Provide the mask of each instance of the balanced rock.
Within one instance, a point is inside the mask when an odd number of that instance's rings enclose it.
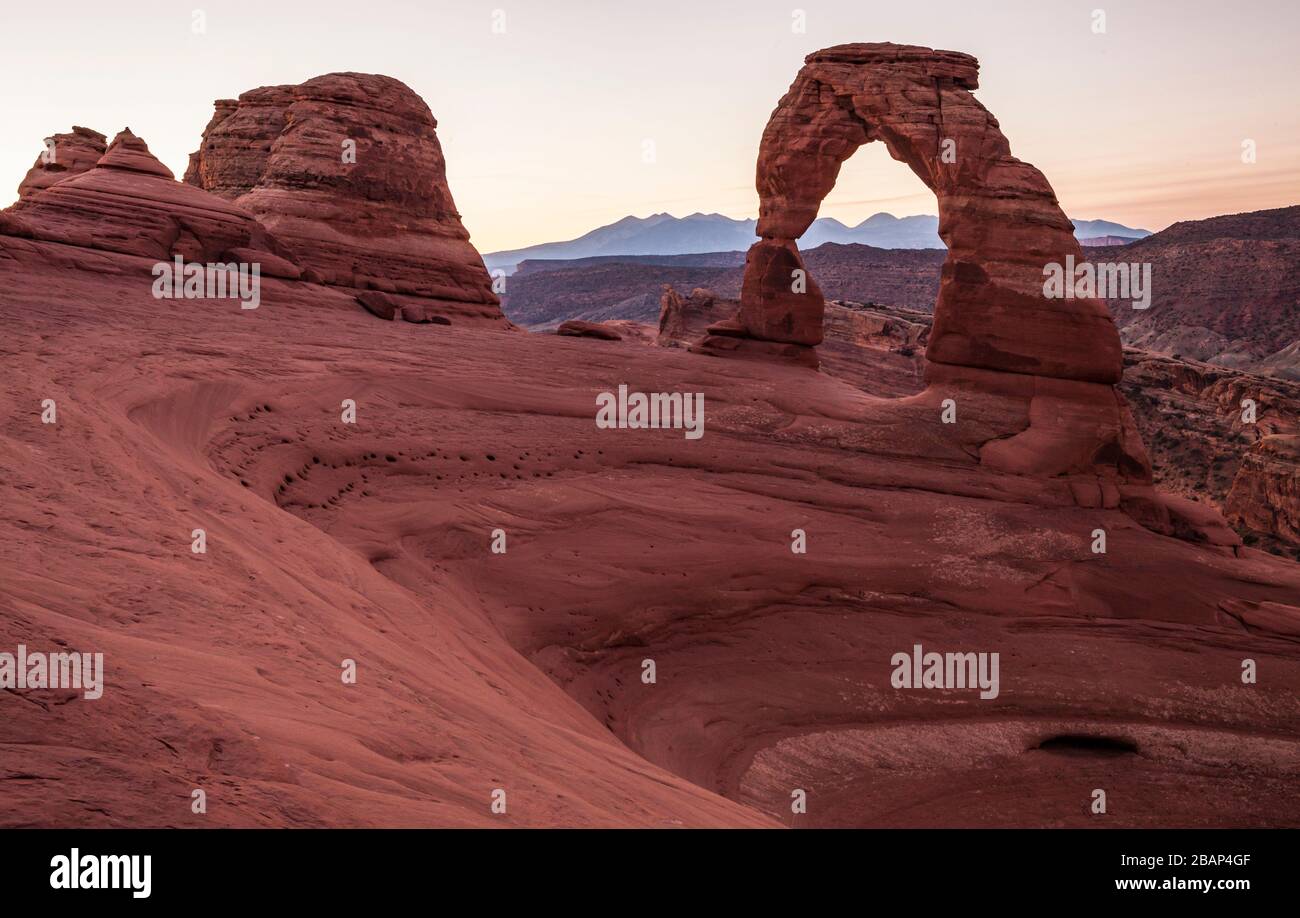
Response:
[[[294,259],[332,285],[419,296],[439,301],[441,311],[505,324],[485,266],[462,224],[447,183],[444,158],[436,132],[437,123],[424,101],[402,82],[386,76],[354,73],[331,73],[297,85],[265,86],[219,102],[184,178],[186,182],[237,203],[258,218],[294,253]]]

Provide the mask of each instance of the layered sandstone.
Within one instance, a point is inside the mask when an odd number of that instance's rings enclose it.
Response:
[[[825,304],[825,337],[818,350],[821,371],[876,395],[893,398],[912,395],[923,389],[924,351],[930,332],[930,316],[907,308],[869,307],[857,303],[834,301]],[[738,301],[698,287],[685,296],[667,284],[662,292],[656,345],[697,350],[710,332],[737,312]]]
[[[1300,433],[1266,435],[1258,440],[1244,457],[1226,499],[1225,510],[1228,517],[1252,529],[1268,532],[1293,545],[1300,545]]]
[[[91,129],[75,125],[70,133],[55,133],[47,141],[47,146],[24,178],[18,189],[20,198],[25,198],[58,182],[80,174],[94,167],[106,150],[106,136]]]
[[[967,54],[888,44],[852,44],[813,53],[772,116],[762,136],[757,171],[760,241],[751,249],[739,320],[751,337],[815,346],[821,339],[822,302],[814,285],[801,295],[791,292],[791,271],[802,267],[794,241],[812,224],[843,163],[859,146],[878,139],[937,194],[941,235],[948,248],[929,353],[930,361],[949,365],[1111,384],[1120,379],[1120,342],[1100,301],[1044,299],[1043,265],[1083,255],[1048,182],[1037,169],[1014,158],[995,118],[974,98],[979,64]]]
[[[1150,264],[1152,285],[1149,308],[1135,309],[1131,300],[1114,298],[1108,302],[1125,345],[1285,379],[1300,380],[1300,218],[1300,206],[1181,222],[1129,246],[1089,252],[1093,261]]]
[[[1123,391],[1132,406],[1155,467],[1155,480],[1161,489],[1205,503],[1222,511],[1249,543],[1292,556],[1300,546],[1300,457],[1294,445],[1300,430],[1300,384],[1178,358],[1128,348]]]
[[[0,648],[103,650],[109,674],[104,698],[91,703],[37,691],[0,692],[0,770],[41,779],[0,781],[0,824],[86,826],[1244,825],[1299,825],[1300,735],[1300,566],[1250,548],[1164,537],[1141,525],[1099,483],[1004,474],[982,464],[957,432],[981,421],[980,405],[960,401],[957,426],[917,399],[874,397],[832,375],[774,364],[701,358],[678,348],[370,320],[347,289],[269,280],[259,311],[160,309],[139,275],[101,271],[106,252],[84,267],[60,263],[69,246],[0,240],[1,399],[12,408],[0,430]],[[895,691],[889,659],[917,643],[938,651],[1000,651],[1002,693]],[[645,392],[704,392],[707,406],[703,441],[674,430],[606,430],[592,423],[596,395],[624,384]],[[1127,738],[1134,755],[1053,754],[1052,738]],[[1105,818],[1088,811],[1090,789],[1105,786],[1116,804]],[[808,813],[792,815],[790,788],[808,791]],[[1241,684],[1244,657],[1259,661],[1259,684]],[[357,400],[358,424],[339,423],[340,401]],[[40,423],[44,398],[58,400],[58,424]],[[207,529],[207,554],[191,553],[193,528]],[[357,684],[340,682],[340,660],[357,662]],[[508,813],[491,812],[492,789],[508,791]],[[1109,532],[1109,553],[1089,549],[1096,528]],[[207,790],[208,813],[191,812],[194,788]],[[508,553],[490,551],[494,528],[508,533]],[[808,533],[806,554],[790,551],[795,527]],[[658,665],[657,684],[640,679],[647,657]]]
[[[487,272],[462,223],[447,183],[443,153],[436,132],[437,123],[424,101],[406,85],[388,76],[333,72],[298,84],[263,87],[219,102],[186,172],[185,181],[239,204],[276,234],[312,274],[328,284],[424,297],[448,316],[504,322]]]
[[[1214,514],[1221,513],[1246,543],[1286,557],[1300,557],[1300,457],[1296,444],[1300,429],[1300,384],[1126,348],[1126,372],[1120,391],[1129,407],[1124,437],[1138,436],[1150,457],[1154,483],[1174,501],[1174,512],[1209,525],[1218,538],[1234,541]],[[825,338],[818,348],[821,371],[872,395],[895,399],[916,395],[926,390],[924,354],[932,318],[921,311],[832,300],[825,305]],[[700,288],[686,295],[666,286],[662,297],[657,345],[695,349],[708,334],[709,327],[736,313],[737,301]],[[1125,485],[1135,512],[1147,522],[1159,517],[1161,529],[1177,530],[1167,513],[1152,516],[1131,485]],[[1256,420],[1243,422],[1243,403],[1248,399],[1255,405]],[[1080,484],[1080,496],[1086,500],[1093,486]],[[1178,530],[1198,539],[1194,526]],[[1209,511],[1197,511],[1193,504],[1203,504]],[[978,437],[972,448],[982,452]],[[1133,468],[1140,479],[1146,472]]]
[[[58,181],[19,200],[7,213],[17,219],[11,234],[88,249],[166,261],[176,255],[193,262],[258,262],[264,274],[297,279],[299,271],[268,230],[245,210],[217,196],[175,180],[171,171],[151,154],[146,143],[127,128],[120,132],[91,168]]]
[[[570,320],[560,324],[556,332],[559,336],[574,337],[586,337],[612,341],[622,340],[623,336],[619,330],[606,324],[580,320]]]
[[[936,193],[940,216],[939,233],[948,247],[926,355],[928,388],[917,398],[935,407],[964,402],[981,423],[955,424],[952,433],[991,467],[1019,474],[1093,477],[1148,484],[1151,469],[1127,406],[1114,388],[1123,372],[1120,339],[1104,305],[1096,299],[1050,299],[1044,295],[1044,267],[1083,259],[1081,248],[1044,175],[1013,156],[995,118],[975,99],[979,63],[967,54],[891,44],[851,44],[812,53],[763,130],[755,179],[760,198],[759,241],[749,250],[737,316],[713,325],[699,349],[706,353],[774,357],[816,365],[811,349],[823,340],[824,301],[794,242],[812,224],[844,161],[861,146],[877,139]]]
[[[778,364],[705,360],[680,349],[559,336],[487,334],[469,324],[420,329],[361,317],[357,298],[378,315],[433,322],[434,298],[271,279],[255,320],[237,310],[160,309],[131,254],[160,251],[169,219],[187,228],[169,243],[207,251],[252,217],[235,205],[177,185],[137,139],[124,136],[93,170],[38,192],[21,205],[42,239],[0,238],[1,399],[13,408],[0,428],[0,646],[103,651],[112,677],[92,710],[74,693],[22,688],[0,693],[0,824],[19,826],[882,826],[1300,825],[1300,567],[1232,541],[1215,514],[1188,501],[1161,503],[1124,464],[1122,404],[1108,384],[973,366],[911,398],[879,398],[836,377],[828,344],[821,374]],[[1002,693],[898,691],[891,683],[891,655],[920,644],[939,651],[990,648],[1004,659]],[[707,397],[707,439],[691,441],[676,430],[610,430],[592,423],[594,396],[621,387]],[[832,303],[824,327],[859,351],[915,358],[926,336],[907,315],[839,317]],[[665,334],[688,334],[696,321],[682,301],[665,313]],[[1089,812],[1089,789],[1105,786],[1115,806],[1103,818]],[[358,402],[358,424],[339,423],[340,401]],[[938,400],[955,396],[958,423],[944,423]],[[808,812],[791,813],[791,787],[807,791]],[[1264,678],[1244,685],[1240,663],[1249,656]],[[58,401],[58,423],[41,423],[44,400]],[[193,528],[208,532],[207,553],[191,551]],[[1110,534],[1110,552],[1091,549],[1097,528]],[[193,789],[204,788],[209,810],[193,812]],[[357,665],[355,683],[340,681],[340,661]],[[510,538],[507,554],[492,550],[496,529]],[[806,552],[791,551],[793,530],[807,534]],[[642,681],[646,658],[658,664],[658,681]]]

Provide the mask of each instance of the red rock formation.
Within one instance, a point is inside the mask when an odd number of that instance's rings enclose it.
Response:
[[[400,318],[405,321],[418,324],[452,325],[450,318],[442,313],[454,311],[448,309],[443,301],[431,300],[425,298],[383,293],[376,291],[364,291],[356,295],[356,299],[368,312],[384,320],[394,320]]]
[[[812,224],[844,161],[861,145],[880,139],[894,158],[907,164],[937,195],[941,234],[948,248],[926,356],[929,388],[917,398],[938,410],[950,401],[964,403],[980,423],[955,425],[954,435],[991,467],[1020,474],[1103,477],[1148,483],[1151,468],[1127,407],[1113,387],[1123,373],[1120,340],[1104,304],[1094,299],[1048,299],[1044,294],[1044,266],[1084,260],[1073,230],[1042,173],[1013,157],[995,118],[973,97],[979,64],[967,54],[888,44],[852,44],[812,53],[768,122],[760,146],[756,183],[760,197],[759,240],[749,252],[737,316],[711,326],[700,351],[774,357],[817,365],[810,349],[822,340],[825,307],[820,290],[807,274],[794,241]]]
[[[1177,499],[1177,513],[1205,518],[1190,505],[1196,501],[1225,514],[1246,543],[1285,557],[1300,557],[1300,389],[1300,384],[1125,348],[1126,371],[1121,389],[1152,462],[1154,484]],[[924,391],[923,369],[931,318],[920,311],[831,301],[825,305],[825,339],[818,348],[821,371],[873,395],[897,399]],[[689,348],[699,343],[709,326],[735,314],[738,303],[697,288],[688,297],[667,286],[662,295],[658,345]],[[1162,532],[1173,528],[1169,512],[1136,510],[1147,521],[1158,518]],[[1255,423],[1242,423],[1243,399],[1254,401],[1258,415]],[[1086,500],[1097,488],[1079,483],[1077,497]],[[1105,490],[1113,501],[1121,494],[1113,481]],[[1223,536],[1222,521],[1209,521],[1216,537]]]
[[[53,142],[38,158],[19,186],[19,197],[25,198],[55,183],[80,174],[92,168],[106,150],[105,135],[85,127],[74,126],[72,132],[54,134],[49,140]]]
[[[509,319],[532,330],[549,330],[568,318],[596,321],[629,319],[645,323],[656,322],[660,313],[662,285],[669,284],[680,291],[701,287],[729,300],[739,298],[744,271],[745,253],[708,253],[701,255],[653,256],[615,256],[584,259],[522,262],[503,293],[501,306]],[[827,243],[799,254],[825,298],[932,311],[939,287],[944,250],[887,250],[859,244]]]
[[[739,294],[740,274],[738,268],[691,266],[677,267],[618,260],[614,262],[578,263],[571,267],[566,263],[544,269],[530,269],[535,262],[524,262],[516,273],[510,277],[502,298],[503,309],[510,320],[534,331],[548,331],[567,319],[598,321],[617,318],[652,323],[658,320],[662,288],[666,284],[686,290],[702,287],[722,290],[733,297]],[[744,254],[733,253],[739,266]],[[718,284],[725,276],[727,283]]]
[[[571,320],[561,323],[556,332],[559,336],[574,337],[587,337],[613,341],[622,340],[622,334],[616,329],[601,323],[597,323],[579,320]]]
[[[806,788],[811,806],[795,825],[1099,825],[1086,806],[1091,788],[1107,787],[1116,801],[1106,825],[1299,825],[1300,645],[1295,642],[1300,566],[1258,550],[1158,536],[1115,505],[1117,487],[993,472],[921,401],[873,397],[831,375],[778,365],[699,358],[682,350],[364,319],[351,291],[290,281],[267,281],[260,311],[161,309],[120,255],[0,238],[4,424],[0,426],[0,648],[103,650],[110,675],[101,701],[60,703],[48,694],[0,692],[0,773],[43,778],[0,781],[0,825],[790,825],[790,788]],[[899,692],[890,686],[890,655],[919,643],[933,649],[1001,652],[1003,693],[991,702],[963,692]],[[645,392],[705,392],[708,430],[700,443],[672,431],[602,430],[593,423],[594,397],[625,382]],[[1036,747],[1059,734],[1131,737],[1139,756],[1055,756]],[[1242,658],[1259,660],[1259,685],[1241,684]],[[341,400],[357,400],[358,424],[339,423]],[[340,684],[342,658],[358,662],[358,684]],[[509,813],[492,814],[488,794],[507,789]],[[190,552],[193,528],[208,530],[208,554]],[[1107,555],[1088,548],[1094,528],[1110,533]],[[44,398],[58,401],[58,424],[39,422]],[[208,814],[190,811],[193,788],[207,789]],[[508,532],[508,553],[490,551],[493,528]],[[640,681],[644,658],[658,663],[657,685]],[[795,527],[808,532],[807,554],[790,551]],[[981,412],[962,401],[960,430]]]
[[[773,240],[763,238],[748,250],[741,294],[741,306],[738,316],[745,335],[767,341],[784,342],[799,345],[816,345],[823,339],[822,325],[824,302],[820,288],[808,277],[806,268],[792,238]]]
[[[1232,542],[1216,516],[1125,480],[1124,413],[1110,386],[1073,379],[955,366],[961,423],[940,421],[935,383],[918,398],[877,399],[829,374],[776,365],[705,360],[679,350],[442,328],[370,320],[360,336],[355,290],[272,279],[255,320],[237,310],[160,309],[133,254],[178,246],[204,251],[258,228],[242,209],[172,181],[135,137],[123,136],[97,167],[21,202],[38,238],[0,237],[5,423],[0,428],[0,648],[103,650],[110,675],[100,701],[28,687],[0,692],[0,771],[19,780],[0,780],[0,825],[406,826],[1100,825],[1088,811],[1088,789],[1104,785],[1117,802],[1106,825],[1299,825],[1300,567]],[[890,655],[919,643],[941,651],[990,649],[1004,658],[1002,693],[896,691]],[[611,430],[593,423],[593,396],[628,383],[650,392],[707,394],[707,441],[672,430]],[[913,328],[868,320],[843,326],[887,348],[920,346]],[[1052,741],[1083,735],[1139,754],[1055,756]],[[370,289],[359,294],[389,316],[437,301]],[[792,818],[790,788],[807,789],[809,811]],[[1089,473],[1050,478],[1042,468],[1075,468],[1090,455]],[[509,790],[509,812],[488,809],[495,788]],[[1110,552],[1089,549],[1094,529],[1110,532]],[[207,553],[191,552],[193,527],[207,529]],[[358,664],[356,684],[340,682],[340,660]],[[205,788],[209,812],[190,809],[193,788]],[[1267,677],[1243,685],[1245,656]],[[44,401],[58,401],[58,423],[42,423]],[[658,664],[657,683],[640,679],[645,658]],[[807,534],[806,553],[791,551],[794,529]],[[499,526],[510,551],[490,549]],[[669,311],[667,330],[692,322]],[[351,399],[357,424],[337,413]]]
[[[974,98],[979,63],[967,54],[890,44],[851,44],[812,53],[764,130],[757,167],[760,242],[751,248],[739,320],[749,337],[813,346],[821,340],[822,301],[814,284],[803,294],[791,293],[791,271],[802,267],[794,242],[816,218],[820,203],[833,187],[841,164],[861,145],[878,139],[936,193],[940,215],[940,234],[949,248],[928,356],[934,363],[1102,383],[1118,382],[1121,370],[1120,342],[1103,304],[1095,300],[1047,300],[1042,294],[1044,265],[1073,257],[1082,262],[1081,250],[1048,182],[1037,169],[1014,158],[995,118]]]
[[[1260,374],[1300,380],[1300,216],[1300,206],[1182,222],[1128,246],[1088,252],[1094,261],[1150,264],[1153,281],[1149,308],[1135,310],[1130,299],[1107,301],[1125,344],[1145,350],[1199,360]]]
[[[924,349],[930,330],[930,316],[913,310],[873,308],[854,303],[831,302],[826,304],[824,317],[825,337],[818,349],[821,370],[875,395],[896,398],[913,395],[923,388]],[[716,296],[713,291],[697,288],[685,297],[670,286],[665,286],[661,299],[661,309],[656,343],[660,346],[697,349],[710,330],[735,314],[739,305],[736,300]]]
[[[145,142],[127,128],[120,132],[91,169],[59,181],[18,201],[9,211],[21,221],[32,238],[119,254],[166,260],[178,254],[190,262],[228,261],[259,262],[265,275],[295,278],[300,274],[265,227],[244,210],[212,194],[176,181],[169,169],[151,154]]]
[[[367,291],[356,296],[358,302],[369,312],[379,318],[390,321],[396,319],[401,311],[401,304],[395,297],[376,291]]]
[[[1225,503],[1225,513],[1229,518],[1253,529],[1269,533],[1295,545],[1300,545],[1300,434],[1270,434],[1260,439],[1244,457]]]
[[[657,342],[660,346],[673,347],[688,347],[699,342],[709,326],[725,319],[735,314],[735,302],[715,295],[712,290],[697,287],[685,298],[671,285],[665,284],[662,290]]]
[[[1300,430],[1300,383],[1126,348],[1126,371],[1122,390],[1130,402],[1155,466],[1155,482],[1161,489],[1218,507],[1242,534],[1246,542],[1292,556],[1300,545],[1300,453],[1294,446]],[[1244,421],[1247,399],[1253,405],[1254,421]]]
[[[265,87],[243,93],[238,100],[220,100],[186,172],[185,181],[239,204],[272,230],[303,264],[326,283],[433,298],[447,315],[503,322],[487,271],[460,221],[446,180],[444,159],[436,133],[436,121],[421,98],[401,82],[390,77],[355,73],[332,73],[299,84]]]

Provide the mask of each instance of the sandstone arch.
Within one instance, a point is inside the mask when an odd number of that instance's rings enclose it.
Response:
[[[773,113],[763,133],[757,168],[757,186],[760,196],[759,241],[749,250],[737,322],[723,332],[770,342],[812,347],[821,341],[823,300],[814,282],[805,293],[791,293],[791,271],[803,267],[795,240],[809,227],[836,180],[841,164],[864,144],[878,140],[935,192],[942,236],[948,248],[927,357],[933,363],[1100,383],[1118,383],[1123,365],[1118,333],[1103,304],[1096,300],[1048,300],[1042,296],[1043,266],[1072,256],[1083,261],[1080,248],[1047,180],[1036,168],[1013,157],[996,119],[972,95],[978,84],[978,61],[968,54],[889,44],[848,44],[812,53]]]
[[[795,240],[807,230],[837,178],[841,164],[864,144],[878,140],[935,192],[947,254],[926,355],[926,390],[906,401],[932,421],[948,398],[961,403],[967,423],[952,425],[943,437],[986,466],[1007,472],[1073,479],[1074,498],[1089,507],[1150,499],[1151,465],[1129,410],[1117,388],[1124,362],[1117,330],[1104,305],[1096,299],[1049,299],[1043,296],[1044,266],[1084,258],[1071,226],[1043,173],[1014,157],[997,121],[971,94],[978,84],[978,61],[962,53],[890,44],[849,44],[812,53],[763,130],[755,180],[760,197],[759,240],[748,252],[740,302],[734,317],[711,325],[697,352],[773,358],[816,365],[815,345],[821,342],[824,300],[811,276],[804,291],[792,290],[792,272],[804,266]],[[1123,496],[1116,486],[1125,482],[1146,489]]]

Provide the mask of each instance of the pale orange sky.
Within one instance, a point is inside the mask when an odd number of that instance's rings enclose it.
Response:
[[[67,0],[56,7],[9,3],[0,15],[0,42],[5,128],[0,154],[0,205],[9,203],[47,135],[81,123],[110,135],[129,124],[179,176],[219,97],[338,70],[382,72],[403,80],[424,97],[439,120],[452,191],[476,246],[484,252],[573,237],[629,214],[719,212],[736,217],[755,216],[754,163],[762,126],[809,51],[849,41],[894,41],[970,52],[982,61],[980,100],[998,117],[1016,155],[1037,165],[1053,184],[1068,215],[1157,230],[1177,220],[1300,203],[1300,120],[1297,116],[1299,5],[1293,0],[1169,0],[845,2],[602,2],[495,0],[483,3],[378,0],[126,2]],[[901,215],[937,212],[932,196],[910,172],[873,144],[851,159],[821,213],[853,224],[882,209]],[[1241,143],[1256,141],[1257,163],[1241,162]],[[1094,34],[1092,13],[1106,12],[1106,33]],[[795,9],[805,11],[806,33],[792,30]],[[205,33],[191,27],[194,8],[206,15]],[[646,141],[654,142],[654,162],[645,162]]]

